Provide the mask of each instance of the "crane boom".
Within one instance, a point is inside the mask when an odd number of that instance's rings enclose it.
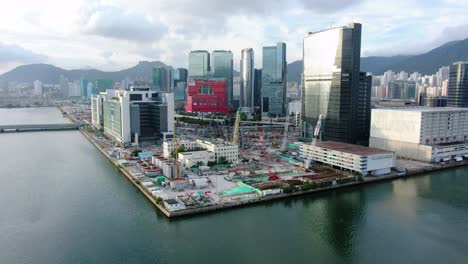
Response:
[[[239,109],[236,114],[235,127],[234,125],[233,137],[232,144],[237,145],[239,144],[239,136],[240,118],[240,114]]]

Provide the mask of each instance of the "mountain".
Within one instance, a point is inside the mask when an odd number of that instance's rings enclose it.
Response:
[[[395,72],[404,71],[409,72],[413,72],[417,71],[423,74],[432,74],[436,72],[440,67],[449,65],[457,61],[468,61],[468,38],[463,40],[449,42],[426,53],[410,57],[397,63],[390,65],[386,70],[390,69]],[[381,73],[384,71],[382,70],[377,73]]]
[[[384,72],[390,68],[391,66],[401,62],[410,58],[412,56],[407,56],[399,55],[397,56],[387,57],[375,56],[365,57],[361,58],[361,71],[375,73],[379,73]]]
[[[19,66],[12,70],[1,75],[0,76],[0,81],[7,81],[28,82],[30,83],[36,80],[40,80],[44,83],[58,83],[61,74],[70,80],[86,79],[91,80],[102,78],[107,79],[111,79],[114,81],[121,81],[128,77],[132,80],[149,80],[152,75],[152,67],[165,66],[165,64],[159,61],[140,61],[138,64],[130,68],[118,71],[111,72],[107,72],[94,69],[87,69],[67,70],[47,64],[32,64]]]
[[[440,67],[449,65],[457,61],[468,61],[468,38],[463,40],[449,42],[426,53],[418,55],[402,55],[386,57],[377,56],[365,57],[361,58],[361,71],[374,73],[375,74],[382,74],[388,70],[392,70],[395,72],[405,71],[410,73],[417,72],[424,74],[434,74]],[[301,82],[302,64],[302,60],[299,60],[288,64],[288,81]]]

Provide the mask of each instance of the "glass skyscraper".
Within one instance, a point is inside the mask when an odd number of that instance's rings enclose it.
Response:
[[[232,106],[233,94],[233,55],[231,51],[220,50],[216,50],[212,52],[212,76],[216,78],[222,78],[226,79],[227,83],[227,94],[228,104]]]
[[[246,48],[241,51],[240,72],[240,96],[239,105],[241,112],[252,113],[254,112],[254,80],[255,76],[254,67],[254,50],[250,48]]]
[[[468,107],[468,62],[456,62],[450,66],[449,80],[448,85],[448,97],[447,106],[452,107]]]
[[[261,87],[262,91],[262,116],[280,116],[285,115],[286,93],[287,72],[286,51],[286,43],[277,43],[276,46],[263,47],[262,74],[262,83]]]
[[[174,71],[174,85],[173,83],[174,91],[174,96],[176,101],[185,101],[186,99],[186,93],[187,84],[188,70],[184,68],[179,68],[175,70]]]
[[[209,74],[210,68],[210,55],[208,51],[204,50],[198,50],[194,51],[191,51],[189,55],[189,68],[188,70],[189,78],[207,78]]]
[[[172,68],[162,66],[164,67],[159,67],[153,68],[152,78],[153,84],[154,89],[157,91],[162,91],[171,92],[173,87],[173,83]]]
[[[303,72],[302,105],[303,136],[310,138],[320,115],[323,115],[321,130],[321,140],[330,140],[355,144],[366,144],[369,135],[368,126],[370,119],[370,97],[369,80],[360,71],[361,24],[354,23],[344,27],[339,27],[307,34],[304,39],[303,46]]]

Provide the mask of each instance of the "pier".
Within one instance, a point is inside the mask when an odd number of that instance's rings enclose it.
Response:
[[[23,125],[25,124],[17,125],[1,125],[0,128],[0,133],[26,132],[49,131],[73,130],[77,130],[81,127],[81,123],[66,123],[62,124],[29,124]]]

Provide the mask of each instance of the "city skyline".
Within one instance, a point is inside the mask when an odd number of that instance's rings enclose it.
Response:
[[[219,5],[216,1],[205,1],[202,5],[181,1],[139,1],[135,2],[117,1],[96,2],[83,0],[64,3],[60,1],[48,1],[39,3],[18,1],[6,5],[7,12],[0,19],[0,31],[2,38],[0,45],[0,73],[6,72],[19,65],[39,62],[52,64],[68,69],[92,67],[104,70],[114,70],[128,67],[141,60],[159,60],[175,67],[187,67],[185,58],[190,50],[203,49],[210,50],[223,49],[233,51],[234,69],[239,69],[240,53],[243,48],[252,47],[258,54],[255,67],[261,62],[261,47],[269,43],[284,42],[288,45],[288,61],[292,62],[301,58],[302,37],[308,32],[354,22],[362,23],[365,27],[362,40],[363,56],[376,55],[414,54],[424,52],[444,42],[468,37],[468,25],[463,24],[466,19],[465,10],[468,4],[448,0],[429,3],[425,1],[398,1],[389,5],[380,1],[293,1],[278,8],[277,4],[267,4],[263,1]],[[400,23],[393,23],[397,18]]]

